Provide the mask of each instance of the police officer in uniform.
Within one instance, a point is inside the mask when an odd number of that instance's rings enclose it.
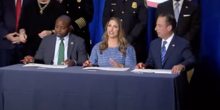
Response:
[[[93,18],[94,8],[93,4],[93,0],[58,0],[66,9],[66,14],[70,17],[72,21],[73,33],[74,34],[80,37],[84,38],[86,46],[87,52],[89,55],[91,51],[90,36],[89,27],[89,23],[91,22]]]
[[[146,43],[147,23],[148,11],[146,3],[146,0],[106,0],[105,2],[105,6],[103,14],[103,19],[102,24],[103,22],[103,27],[105,28],[106,23],[110,18],[111,17],[116,17],[120,18],[123,23],[125,32],[126,34],[126,38],[129,43],[134,46],[136,53],[137,58],[137,62],[142,62],[146,61],[147,57]]]

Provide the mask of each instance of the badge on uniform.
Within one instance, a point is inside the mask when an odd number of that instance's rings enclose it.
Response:
[[[78,3],[82,2],[80,1],[82,0],[77,0]]]
[[[116,6],[116,3],[112,3],[110,4]]]
[[[136,2],[132,2],[132,8],[135,8],[133,9],[137,8],[137,3]]]
[[[75,42],[71,42],[71,45],[75,44],[73,43]]]

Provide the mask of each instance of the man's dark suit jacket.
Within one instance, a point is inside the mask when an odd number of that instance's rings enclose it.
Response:
[[[152,41],[150,45],[149,56],[146,62],[147,67],[150,67],[156,69],[172,69],[174,65],[176,65],[181,64],[185,66],[185,70],[187,71],[193,69],[195,65],[195,59],[190,50],[189,44],[186,40],[175,35],[174,36],[170,43],[166,52],[166,54],[164,60],[164,64],[162,68],[161,63],[161,47],[162,39],[160,38],[158,38]]]
[[[75,60],[77,64],[77,66],[82,66],[83,62],[84,62],[88,59],[86,50],[84,40],[81,38],[72,34],[69,34],[68,48],[67,55],[68,55],[67,58],[73,60]],[[42,61],[46,64],[53,64],[54,53],[55,49],[56,41],[57,38],[55,34],[47,36],[42,40],[42,41],[37,52],[36,53],[35,58],[34,56],[35,61]]]
[[[198,4],[194,2],[186,0],[184,0],[181,8],[178,22],[177,27],[175,31],[175,34],[184,38],[189,41],[191,46],[192,46],[193,50],[198,50],[199,46],[199,36],[201,24],[201,14],[200,9]],[[172,14],[174,17],[174,13],[173,0],[169,0],[169,1],[164,2],[158,5],[157,10],[157,15],[162,14],[160,13],[165,13]]]
[[[16,20],[16,15],[15,0],[0,0],[0,49],[13,49],[15,46],[15,44],[12,44],[12,42],[6,39],[3,38],[7,35],[7,34],[15,32]],[[23,0],[21,13],[23,11],[25,6],[31,1],[33,0]]]

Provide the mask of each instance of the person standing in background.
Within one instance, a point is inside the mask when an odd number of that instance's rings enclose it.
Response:
[[[187,0],[169,0],[158,5],[157,10],[157,15],[161,14],[162,13],[167,13],[172,15],[175,16],[176,21],[177,23],[177,27],[175,31],[175,34],[184,38],[185,39],[190,42],[191,49],[194,55],[197,56],[200,44],[200,39],[199,34],[200,36],[201,18],[201,11],[198,4],[194,2]]]
[[[71,23],[73,29],[72,30],[73,34],[78,35],[76,36],[82,37],[85,41],[87,53],[90,54],[91,52],[90,31],[89,33],[89,23],[92,21],[94,12],[93,0],[56,0],[61,3],[66,10],[66,14],[71,17],[72,23],[72,25]]]
[[[146,0],[106,0],[105,3],[105,7],[104,9],[102,23],[104,28],[107,22],[111,17],[115,17],[120,18],[123,23],[125,31],[127,41],[135,48],[137,58],[137,62],[143,62],[147,60],[146,38],[148,11],[146,3]]]
[[[32,0],[0,0],[0,67],[7,66],[13,64],[19,63],[22,58],[20,51],[22,47],[22,45],[18,43],[20,42],[18,30],[19,21],[21,13],[24,11],[24,7]]]
[[[23,54],[23,56],[28,56],[26,55],[34,56],[36,53],[41,42],[44,37],[50,35],[54,33],[53,31],[55,26],[55,22],[58,17],[64,14],[65,14],[65,10],[57,1],[53,0],[35,0],[32,2],[27,6],[26,6],[24,11],[22,14],[19,24],[20,39],[21,42],[24,43]]]

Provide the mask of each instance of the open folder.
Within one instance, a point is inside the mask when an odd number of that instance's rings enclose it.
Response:
[[[162,69],[135,69],[130,72],[137,72],[150,73],[154,73],[167,74],[172,74],[172,70]]]
[[[35,67],[48,68],[65,68],[69,66],[65,65],[53,65],[39,64],[34,63],[30,63],[23,66],[24,67]]]
[[[126,71],[130,68],[121,68],[107,67],[86,67],[82,69],[87,70],[98,70],[111,71]]]

